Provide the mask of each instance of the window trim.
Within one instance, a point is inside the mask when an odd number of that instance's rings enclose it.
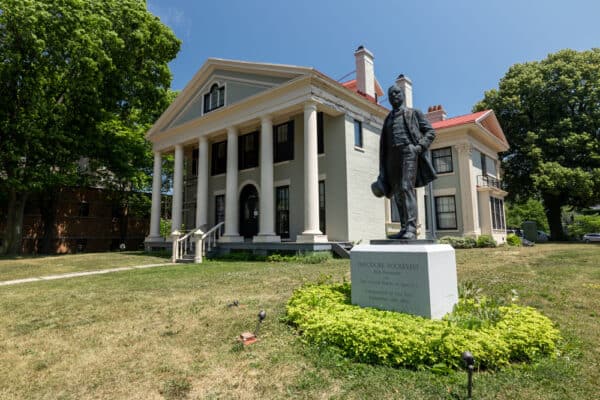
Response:
[[[215,225],[219,223],[220,222],[224,222],[226,217],[226,201],[225,194],[220,193],[222,194],[216,194],[214,195],[215,215],[214,214],[215,220]],[[220,197],[221,199],[222,197],[222,204],[223,208],[222,210],[223,220],[219,222],[219,210],[218,206]]]
[[[355,148],[363,149],[364,147],[364,135],[363,130],[362,121],[355,119],[354,120],[354,144]],[[358,138],[360,143],[357,143],[357,136],[358,134]],[[357,129],[358,127],[358,131],[357,133]]]
[[[242,135],[238,136],[238,171],[246,170],[258,167],[260,163],[259,159],[260,157],[259,148],[260,150],[260,138],[259,131],[255,131]],[[255,136],[255,141],[254,150],[251,151],[256,154],[255,164],[249,163],[247,159],[247,154],[252,153],[244,149],[246,142],[250,136]]]
[[[431,152],[431,156],[432,164],[437,174],[449,174],[454,172],[453,157],[453,155],[452,146],[447,146],[447,147],[432,149]],[[450,170],[444,171],[438,171],[436,163],[437,158],[438,159],[442,159],[450,157],[448,158],[450,158],[449,167],[450,165]],[[440,156],[436,156],[435,153],[443,150],[450,150],[450,154],[448,155]]]
[[[506,230],[506,223],[504,205],[504,199],[494,197],[490,197],[491,219],[492,230]]]
[[[225,95],[226,93],[225,84],[220,85],[219,82],[216,82],[211,85],[209,91],[203,94],[203,105],[202,109],[204,114],[208,113],[217,109],[225,106]],[[213,97],[212,99],[213,93],[216,93],[216,103],[214,106],[212,103]]]
[[[214,176],[226,173],[227,165],[227,140],[216,142],[211,143],[211,176]],[[224,157],[218,157],[218,148],[220,145],[224,145]]]
[[[317,115],[317,144],[318,154],[320,155],[325,154],[324,133],[324,113],[322,112],[318,112]]]
[[[294,160],[294,133],[295,127],[294,120],[290,120],[290,121],[280,124],[273,126],[273,163],[277,163]],[[277,141],[279,134],[278,129],[284,126],[287,126],[287,139],[285,144],[281,144]]]
[[[290,232],[290,187],[287,183],[286,185],[276,186],[275,189],[275,226],[276,234],[280,236],[282,240],[283,239],[288,239],[291,237]],[[282,232],[280,228],[281,220],[281,216],[280,212],[287,212],[287,232]],[[284,191],[283,190],[287,191],[285,198],[285,204],[282,204],[288,208],[279,209],[280,203],[279,204],[280,196],[279,198],[280,191]]]
[[[436,225],[436,229],[441,231],[442,230],[457,230],[458,228],[457,214],[456,197],[455,195],[447,195],[443,196],[435,196],[435,205]],[[449,211],[441,212],[439,211],[439,207],[438,200],[445,198],[452,198],[453,202],[454,210],[453,212],[447,212]],[[440,222],[440,216],[443,214],[454,214],[454,225],[451,227],[442,227],[442,224]]]

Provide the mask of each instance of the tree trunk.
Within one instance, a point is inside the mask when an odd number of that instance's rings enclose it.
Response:
[[[56,252],[54,240],[56,232],[56,205],[57,193],[55,189],[50,189],[41,195],[40,209],[41,217],[43,224],[43,235],[40,246],[40,252],[43,254],[52,254]]]
[[[7,222],[4,239],[0,253],[11,255],[20,254],[22,250],[23,222],[24,210],[28,194],[18,193],[13,189],[11,189],[9,195],[7,219]]]
[[[545,210],[551,232],[551,236],[552,240],[566,240],[563,229],[561,217],[562,213],[561,206],[562,208],[562,203],[560,200],[559,196],[549,195],[543,195]]]

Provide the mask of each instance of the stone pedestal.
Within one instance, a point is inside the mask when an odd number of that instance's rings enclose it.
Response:
[[[455,251],[451,246],[444,244],[373,244],[355,246],[351,252],[352,303],[361,306],[413,314],[433,319],[439,319],[452,310],[458,299]]]

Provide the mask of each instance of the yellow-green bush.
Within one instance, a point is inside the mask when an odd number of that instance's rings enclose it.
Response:
[[[299,329],[306,340],[314,344],[336,346],[347,356],[360,362],[420,369],[442,364],[452,368],[458,368],[463,365],[461,354],[467,349],[474,354],[478,367],[497,369],[516,361],[527,361],[541,355],[554,355],[560,335],[550,320],[532,308],[515,305],[495,306],[497,312],[490,312],[490,305],[470,299],[461,299],[455,311],[441,320],[432,320],[412,315],[355,306],[350,303],[350,283],[338,285],[318,285],[306,286],[296,291],[287,304],[287,320]],[[476,318],[486,318],[486,323],[469,324],[464,322],[473,318],[468,315],[472,311]],[[489,312],[493,317],[487,318]]]

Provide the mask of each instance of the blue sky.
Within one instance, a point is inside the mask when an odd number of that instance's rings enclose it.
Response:
[[[429,0],[423,1],[387,0],[302,1],[270,0],[148,0],[148,8],[173,30],[183,42],[180,53],[170,65],[173,75],[173,89],[181,90],[209,57],[309,66],[314,67],[336,80],[354,70],[354,51],[361,43],[375,54],[375,74],[385,91],[400,72],[413,80],[414,106],[424,110],[431,105],[442,104],[450,116],[469,113],[474,104],[483,97],[484,91],[497,87],[499,80],[512,64],[543,59],[550,53],[566,48],[584,50],[600,46],[600,0]]]

